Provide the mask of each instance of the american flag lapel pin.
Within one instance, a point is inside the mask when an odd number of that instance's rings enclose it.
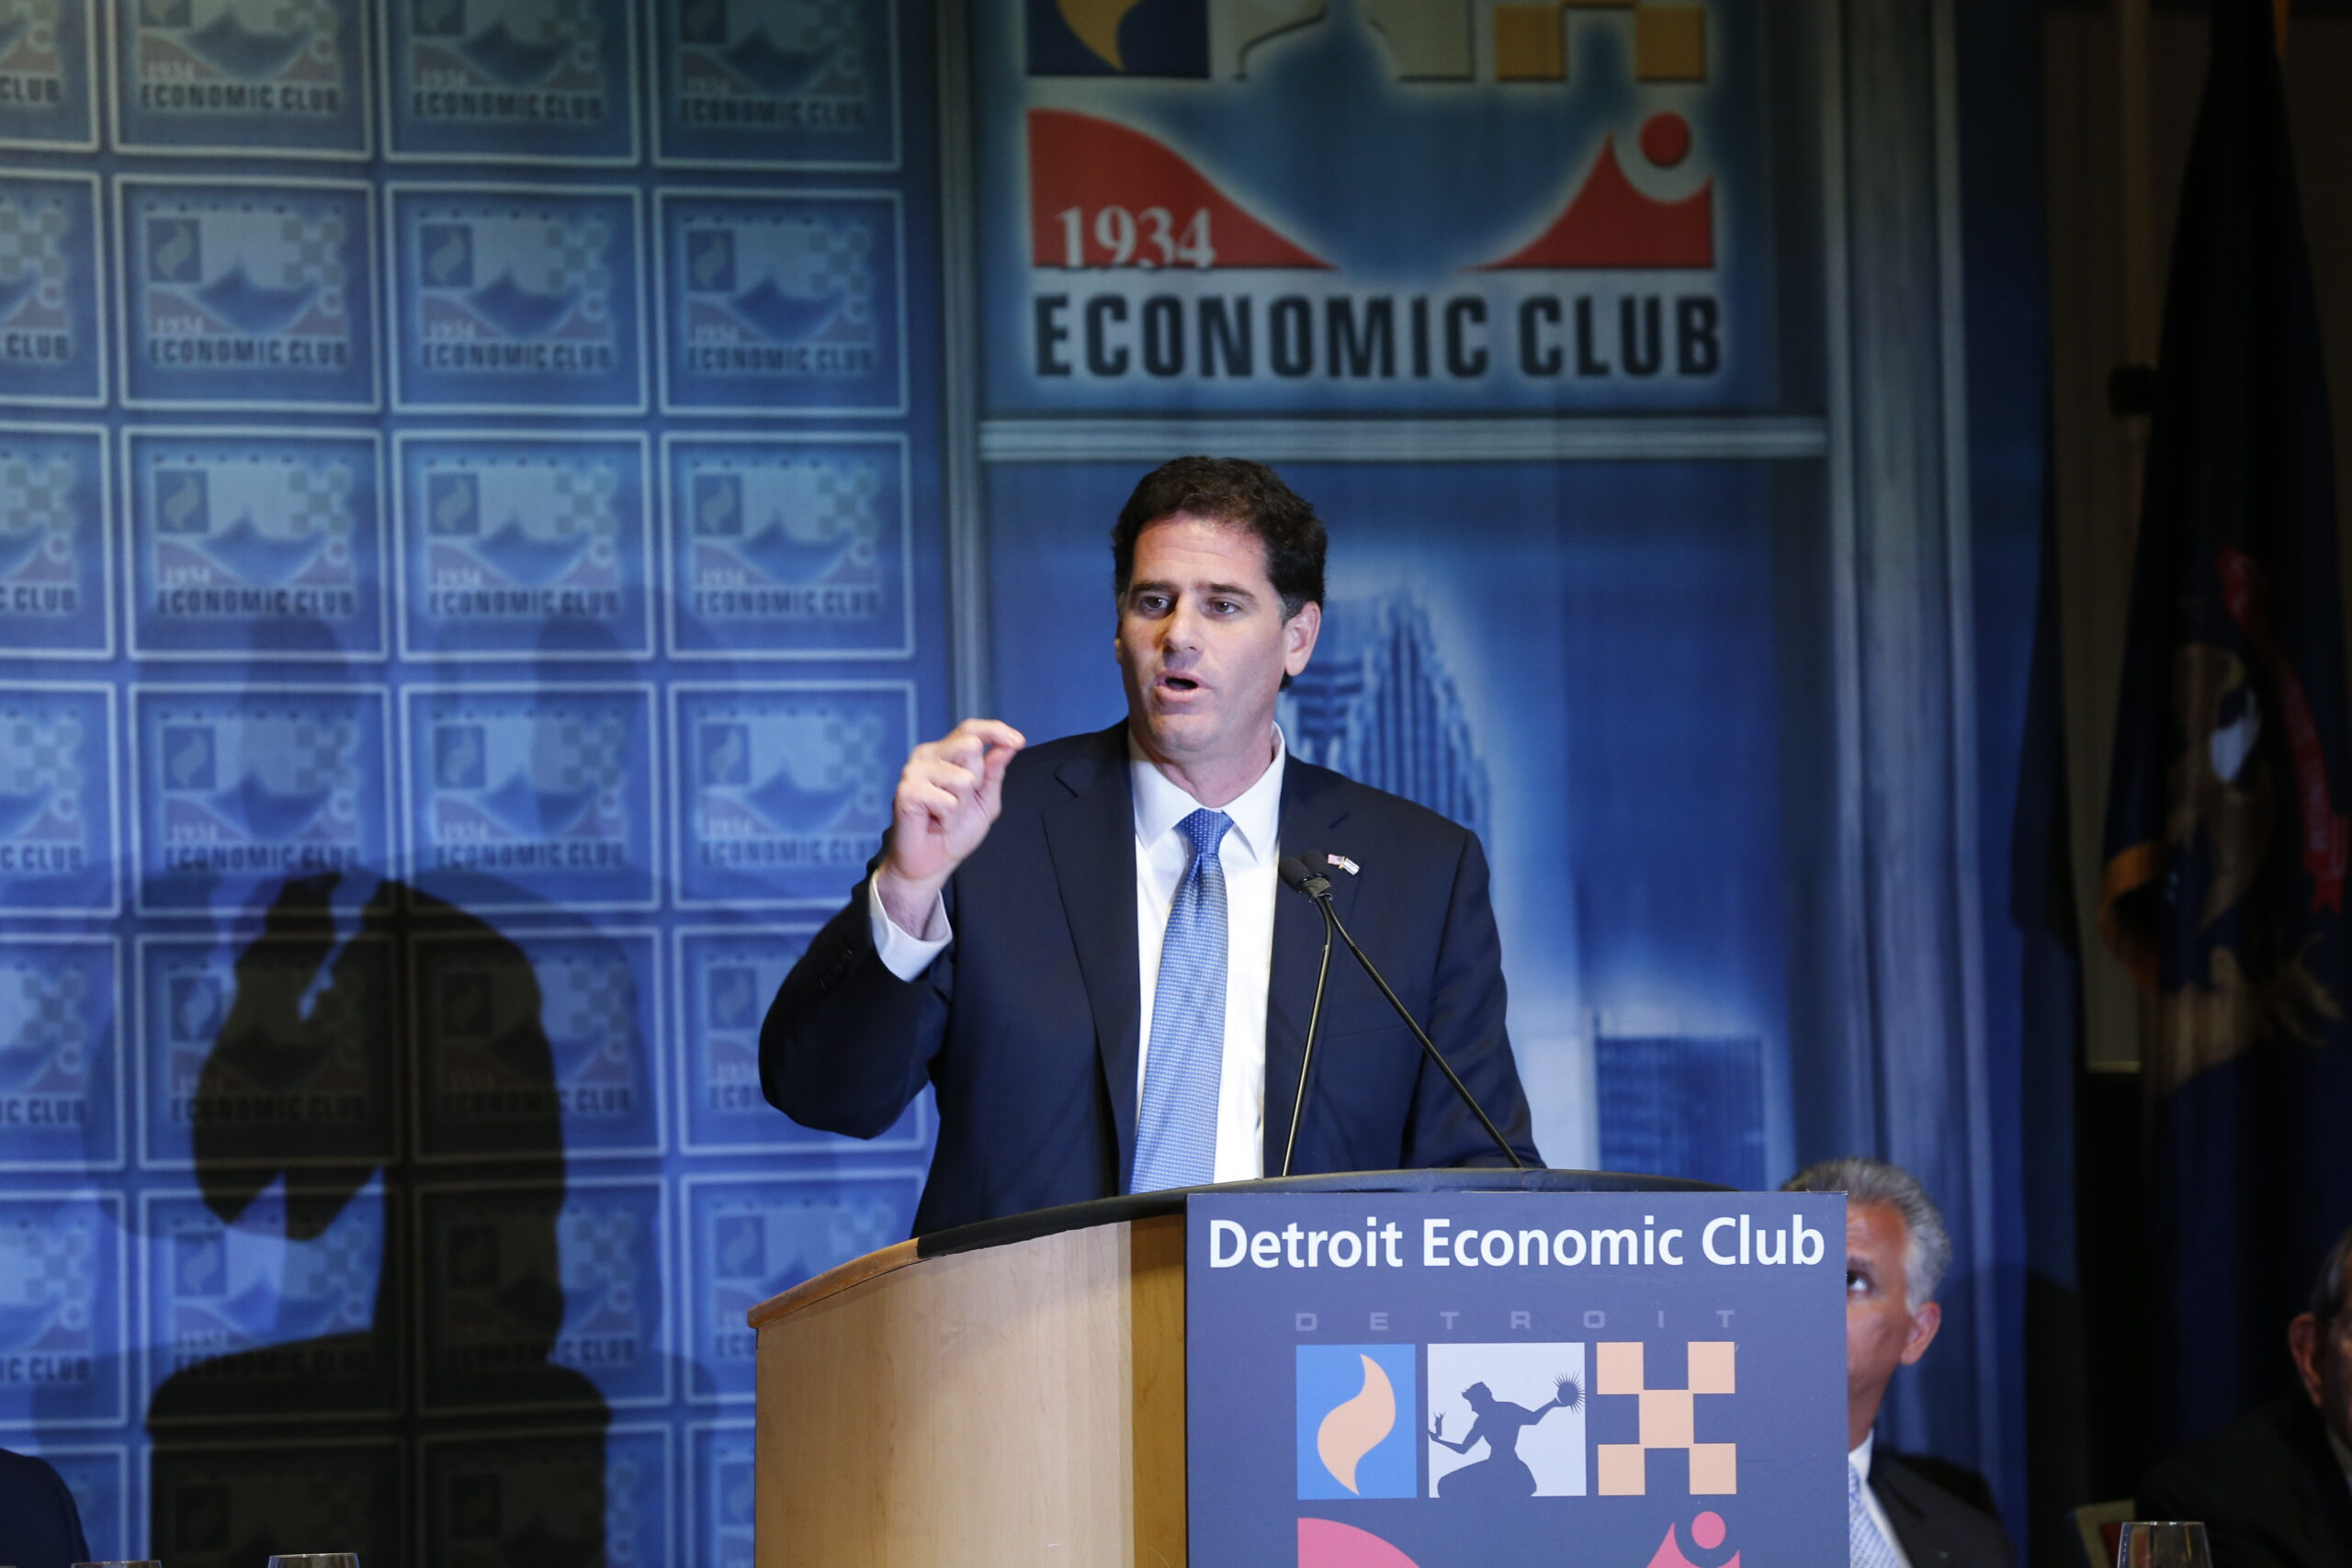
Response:
[[[1342,868],[1351,875],[1358,874],[1360,871],[1359,864],[1350,858],[1337,853],[1327,853],[1326,857],[1329,863]]]

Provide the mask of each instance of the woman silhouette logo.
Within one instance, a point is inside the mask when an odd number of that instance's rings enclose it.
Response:
[[[1483,1441],[1488,1456],[1443,1475],[1436,1485],[1440,1498],[1490,1500],[1532,1497],[1538,1488],[1534,1475],[1517,1451],[1521,1434],[1556,1409],[1574,1410],[1582,1401],[1583,1390],[1573,1375],[1555,1379],[1555,1399],[1532,1410],[1498,1398],[1484,1382],[1473,1383],[1462,1392],[1475,1416],[1469,1430],[1458,1442],[1443,1436],[1444,1415],[1437,1415],[1430,1435],[1432,1440],[1464,1456]]]

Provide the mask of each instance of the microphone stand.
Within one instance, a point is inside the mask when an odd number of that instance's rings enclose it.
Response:
[[[1284,856],[1280,868],[1286,881],[1290,868],[1295,864],[1303,874],[1296,886],[1309,892],[1324,919],[1324,939],[1294,1103],[1280,1173],[1286,1178],[1291,1170],[1306,1097],[1329,966],[1336,918],[1329,904],[1329,879],[1306,871],[1303,863]],[[1319,896],[1313,891],[1313,886],[1319,886]]]
[[[1318,906],[1327,926],[1323,967],[1328,972],[1330,937],[1335,931],[1399,1017],[1410,1030],[1430,1060],[1435,1064],[1514,1169],[1528,1168],[1466,1086],[1340,921],[1332,904],[1330,880],[1293,856],[1283,856],[1277,871],[1285,883],[1308,896]],[[1307,1039],[1283,1170],[1287,1177],[1291,1163],[1290,1145],[1295,1143],[1304,1101],[1306,1078],[1323,994],[1323,977],[1319,974]]]

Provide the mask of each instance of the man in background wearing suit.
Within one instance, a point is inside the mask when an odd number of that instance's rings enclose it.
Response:
[[[761,1076],[769,1100],[805,1125],[866,1137],[888,1129],[929,1080],[940,1108],[938,1147],[914,1226],[921,1233],[1056,1203],[1258,1177],[1280,1170],[1324,936],[1319,913],[1276,880],[1278,852],[1329,874],[1339,914],[1528,1164],[1540,1164],[1505,1027],[1505,997],[1484,855],[1474,834],[1424,808],[1287,756],[1274,716],[1278,692],[1311,658],[1321,623],[1325,534],[1314,510],[1258,463],[1181,458],[1144,478],[1113,529],[1116,637],[1128,715],[1112,729],[1031,747],[1009,725],[975,718],[913,751],[897,784],[890,834],[850,902],[814,939],[781,987],[762,1031]],[[1330,971],[1294,1168],[1298,1173],[1500,1162],[1501,1156],[1373,986],[1343,955]]]
[[[2288,1325],[2288,1344],[2303,1392],[2272,1400],[2153,1469],[2137,1490],[2138,1517],[2204,1521],[2215,1568],[2340,1568],[2352,1562],[2352,1300],[2347,1300],[2346,1259],[2352,1259],[2352,1230],[2346,1231],[2332,1247],[2313,1283],[2307,1308]]]
[[[0,1561],[17,1568],[67,1568],[90,1559],[75,1502],[54,1467],[40,1458],[0,1450]]]
[[[1940,1306],[1932,1299],[1953,1254],[1944,1219],[1917,1180],[1905,1170],[1877,1158],[1848,1157],[1812,1165],[1791,1179],[1783,1190],[1846,1193],[1849,1555],[1852,1568],[2009,1568],[2015,1554],[1997,1519],[1927,1478],[1922,1465],[1876,1445],[1872,1426],[1896,1368],[1915,1364],[1924,1356],[1940,1326]]]

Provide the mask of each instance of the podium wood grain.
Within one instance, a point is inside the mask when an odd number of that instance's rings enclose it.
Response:
[[[1170,1568],[1185,1562],[1183,1218],[1161,1214],[924,1260],[910,1241],[855,1260],[767,1302],[749,1314],[757,1335],[757,1568],[1095,1568],[1122,1562]]]

